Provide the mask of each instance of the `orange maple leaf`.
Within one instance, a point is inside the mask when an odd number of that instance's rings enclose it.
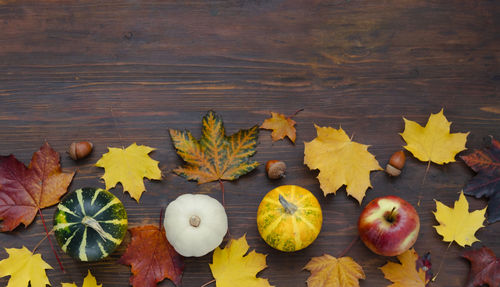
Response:
[[[258,167],[258,162],[248,159],[256,153],[256,148],[258,137],[258,129],[256,125],[248,129],[241,130],[230,136],[226,136],[222,118],[221,116],[210,110],[203,118],[202,136],[200,140],[195,139],[189,131],[181,131],[170,129],[170,135],[177,153],[187,163],[182,167],[174,168],[175,173],[190,180],[196,180],[199,184],[219,180],[234,180]]]
[[[271,112],[272,117],[265,120],[260,128],[264,129],[273,130],[271,135],[273,141],[284,139],[286,135],[293,143],[295,143],[296,135],[296,130],[294,126],[297,123],[289,117],[279,113]]]
[[[396,263],[392,262],[387,262],[384,266],[380,267],[383,273],[385,278],[393,282],[394,283],[388,287],[425,287],[431,278],[426,277],[426,271],[422,268],[417,268],[417,262],[419,259],[417,252],[413,249],[408,250],[402,254],[397,256],[397,257],[401,264]]]
[[[365,279],[366,277],[361,266],[350,257],[344,257],[336,258],[325,253],[323,256],[317,257],[313,257],[303,269],[309,270],[311,274],[307,281],[307,286],[310,287],[336,286],[341,287],[359,287],[359,279]]]
[[[11,231],[22,223],[26,227],[33,221],[38,211],[43,208],[51,206],[59,202],[61,196],[67,192],[67,188],[71,182],[75,172],[67,173],[61,171],[59,154],[51,148],[49,144],[45,143],[38,151],[34,153],[29,167],[27,167],[12,155],[8,156],[0,156],[0,220],[3,220],[0,227],[0,231]]]
[[[133,274],[130,279],[130,284],[135,287],[142,286],[156,286],[157,283],[167,278],[171,280],[179,287],[184,268],[184,264],[181,257],[170,244],[167,240],[164,230],[152,225],[148,225],[129,229],[131,236],[131,241],[125,253],[118,262],[127,265],[131,265],[131,270]]]

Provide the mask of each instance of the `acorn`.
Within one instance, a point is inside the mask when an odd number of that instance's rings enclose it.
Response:
[[[93,144],[91,142],[87,141],[83,141],[79,142],[73,142],[70,146],[68,152],[68,153],[73,160],[78,160],[83,158],[89,155],[91,152],[93,148]]]
[[[285,176],[286,169],[286,165],[283,161],[275,160],[269,160],[266,164],[266,171],[268,178],[273,179],[277,179],[281,178]]]
[[[389,162],[387,165],[385,170],[389,175],[394,176],[399,176],[401,173],[401,171],[404,166],[406,158],[404,152],[402,150],[395,152],[390,158]]]

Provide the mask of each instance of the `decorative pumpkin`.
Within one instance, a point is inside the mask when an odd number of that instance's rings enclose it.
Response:
[[[64,197],[58,205],[54,217],[54,231],[56,239],[64,252],[76,259],[82,261],[96,261],[105,258],[115,250],[121,243],[127,230],[128,223],[126,210],[120,200],[115,196],[109,192],[98,188],[82,188],[68,194]]]
[[[187,257],[192,256],[199,257],[205,255],[220,245],[228,229],[228,222],[224,207],[215,199],[207,195],[199,194],[185,194],[180,196],[166,207],[164,225],[167,238],[169,242],[179,254]]]
[[[300,250],[310,245],[317,237],[321,229],[322,223],[322,211],[318,201],[312,193],[302,187],[294,185],[284,185],[276,188],[267,193],[261,202],[258,209],[257,216],[257,224],[260,235],[268,245],[279,250],[289,252]]]

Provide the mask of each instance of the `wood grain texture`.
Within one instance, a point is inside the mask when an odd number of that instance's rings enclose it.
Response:
[[[182,163],[172,147],[167,128],[188,129],[199,137],[202,117],[207,110],[214,109],[223,116],[228,134],[261,123],[274,111],[289,114],[300,108],[305,109],[294,118],[297,123],[296,146],[287,141],[271,142],[270,131],[261,130],[256,160],[263,164],[258,169],[234,182],[225,182],[227,211],[231,233],[236,238],[246,233],[251,248],[266,254],[269,267],[259,274],[277,286],[304,286],[309,273],[302,270],[311,257],[327,253],[337,256],[357,235],[356,223],[362,207],[375,197],[391,194],[399,195],[417,207],[422,223],[421,232],[415,247],[420,254],[431,251],[434,267],[445,261],[435,286],[464,286],[469,264],[459,256],[465,249],[454,244],[448,249],[432,227],[437,224],[432,213],[435,198],[450,206],[473,173],[462,161],[443,166],[431,165],[425,183],[421,183],[427,166],[410,156],[401,177],[391,179],[382,172],[371,173],[372,186],[361,207],[341,189],[334,195],[323,197],[315,173],[303,165],[303,142],[315,138],[314,124],[341,127],[358,142],[371,145],[370,149],[383,167],[392,153],[401,148],[402,116],[425,125],[427,117],[443,108],[454,132],[470,132],[467,144],[469,150],[481,147],[483,137],[490,135],[500,138],[500,33],[500,1],[434,1],[412,0],[397,1],[323,0],[143,1],[64,1],[60,0],[20,1],[0,0],[0,155],[13,154],[26,164],[45,140],[62,155],[62,168],[78,171],[69,190],[90,186],[104,187],[102,169],[92,166],[109,147],[127,146],[134,142],[158,148],[151,156],[159,161],[164,177],[162,181],[146,182],[146,190],[139,205],[119,188],[110,190],[122,200],[128,212],[130,227],[158,223],[161,209],[182,193],[200,192],[222,199],[218,183],[196,184],[174,175],[171,170]],[[310,190],[317,196],[324,211],[323,230],[313,245],[297,253],[285,254],[269,248],[258,235],[255,219],[259,202],[268,191],[281,184],[298,184]],[[53,286],[60,286],[60,282],[81,282],[89,268],[103,286],[128,286],[130,268],[116,263],[125,250],[126,242],[106,260],[90,264],[78,263],[61,253],[66,274],[56,269],[47,272]],[[360,286],[388,286],[379,268],[387,259],[373,254],[359,242],[347,253],[362,265],[367,277]],[[45,236],[39,217],[27,228],[19,227],[14,232],[0,234],[0,258],[6,258],[5,248],[26,246],[31,249]],[[209,268],[211,254],[200,258],[188,258],[182,284],[187,287],[198,286],[212,279]],[[473,247],[487,246],[500,256],[500,224],[493,224],[479,230],[476,236],[482,241]],[[64,152],[74,140],[91,140],[96,148],[90,157],[74,163]],[[269,159],[283,159],[289,166],[286,179],[272,182],[266,178],[263,165]],[[46,240],[38,250],[49,264],[57,268],[56,260]],[[468,197],[472,209],[483,208],[488,202]],[[42,212],[51,223],[54,210],[54,206]],[[0,278],[0,285],[5,286],[8,278]],[[158,286],[174,286],[167,280]]]

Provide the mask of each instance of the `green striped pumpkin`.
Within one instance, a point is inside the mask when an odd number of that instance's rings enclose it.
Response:
[[[128,223],[126,210],[120,200],[115,196],[109,192],[98,188],[82,188],[70,193],[63,198],[59,204],[54,216],[54,231],[56,239],[64,252],[76,259],[82,261],[96,261],[105,258],[117,248],[121,243],[127,230]]]

